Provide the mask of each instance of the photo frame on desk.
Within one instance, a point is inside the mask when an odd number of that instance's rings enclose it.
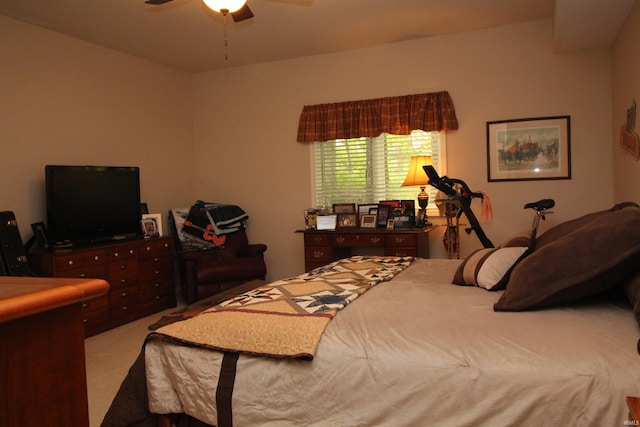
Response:
[[[337,215],[321,215],[316,217],[316,222],[317,230],[335,230],[337,223]]]
[[[342,213],[337,215],[337,228],[357,228],[358,224],[357,219],[357,213]]]
[[[390,218],[390,214],[391,212],[392,206],[388,205],[380,204],[377,209],[377,227],[383,228],[387,227],[387,223]]]

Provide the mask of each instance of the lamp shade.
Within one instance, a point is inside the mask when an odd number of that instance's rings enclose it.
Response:
[[[247,0],[203,0],[205,5],[216,12],[221,12],[221,10],[226,10],[230,13],[236,12],[243,7]]]
[[[408,173],[402,185],[403,186],[425,186],[428,184],[429,180],[422,166],[432,165],[431,156],[412,156],[411,159]]]

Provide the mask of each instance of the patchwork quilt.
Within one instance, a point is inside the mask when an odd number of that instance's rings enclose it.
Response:
[[[162,327],[149,335],[148,339],[156,338],[223,351],[229,351],[275,357],[298,358],[313,358],[325,328],[337,312],[378,283],[390,280],[413,262],[413,257],[387,257],[355,256],[340,260],[295,277],[276,281],[221,303],[192,318]]]

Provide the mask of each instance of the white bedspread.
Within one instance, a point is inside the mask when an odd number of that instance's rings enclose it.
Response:
[[[622,426],[627,418],[625,395],[640,395],[640,357],[636,349],[640,330],[629,307],[602,301],[555,309],[521,313],[494,312],[492,306],[501,294],[480,289],[449,284],[459,260],[419,260],[393,280],[379,285],[342,310],[328,326],[313,361],[269,358],[241,355],[238,364],[233,401],[234,426],[465,426],[469,425],[508,426]],[[221,355],[211,350],[183,347],[164,342],[150,341],[146,347],[147,384],[151,411],[157,413],[186,413],[212,425],[216,424],[215,392]]]

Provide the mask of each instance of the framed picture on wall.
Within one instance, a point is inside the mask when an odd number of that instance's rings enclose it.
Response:
[[[487,142],[487,159],[488,181],[514,181],[571,179],[570,139],[570,116],[546,117],[518,119],[486,122]]]

